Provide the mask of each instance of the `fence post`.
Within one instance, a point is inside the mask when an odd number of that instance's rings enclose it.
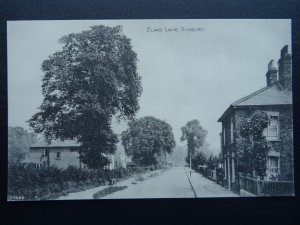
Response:
[[[238,176],[239,182],[239,189],[238,187],[239,191],[238,189],[239,193],[241,189],[245,189],[244,186],[244,181],[242,177],[242,173],[240,171],[238,174],[239,178]]]
[[[257,184],[257,196],[261,196],[262,194],[262,187],[261,186],[262,182],[259,176],[257,178],[257,182],[256,180]]]

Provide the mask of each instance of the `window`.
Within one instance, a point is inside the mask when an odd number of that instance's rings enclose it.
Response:
[[[269,173],[275,173],[279,174],[279,157],[273,156],[269,156],[268,161],[268,169]]]
[[[41,155],[46,156],[47,154],[47,153],[46,149],[43,149],[43,154]]]
[[[232,153],[231,163],[232,167],[231,170],[232,168],[232,182],[235,182],[235,164],[234,157],[234,153]]]
[[[278,140],[279,138],[279,128],[278,115],[270,115],[270,119],[271,119],[270,123],[266,129],[265,128],[263,133],[267,140]]]
[[[56,159],[59,160],[60,160],[61,156],[60,152],[56,152]]]
[[[226,137],[225,139],[225,126],[224,124],[223,131],[223,143],[224,147],[226,143],[225,141]]]

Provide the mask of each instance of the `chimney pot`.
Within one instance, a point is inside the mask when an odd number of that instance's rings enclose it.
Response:
[[[273,59],[269,62],[268,66],[268,70],[277,70],[277,67],[274,60]]]

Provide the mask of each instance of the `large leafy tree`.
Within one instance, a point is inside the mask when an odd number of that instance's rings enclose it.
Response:
[[[25,130],[21,127],[8,127],[8,162],[11,163],[18,163],[23,161],[28,153],[29,153],[29,147],[38,141],[37,137],[32,133],[29,132]]]
[[[188,158],[191,157],[193,158],[195,154],[195,150],[203,145],[205,141],[207,134],[207,130],[206,130],[201,126],[199,121],[197,119],[193,119],[195,120],[188,121],[186,125],[185,126],[181,128],[182,134],[181,141],[187,141],[188,152],[187,155],[187,160],[188,162]]]
[[[267,142],[266,138],[263,134],[263,130],[269,125],[270,119],[267,113],[263,111],[258,110],[253,113],[251,117],[243,120],[240,125],[240,134],[244,140],[238,147],[239,167],[239,171],[251,174],[254,170],[257,175],[263,177],[266,175],[267,165],[267,157],[270,147]]]
[[[148,165],[157,164],[157,158],[167,153],[171,153],[175,146],[175,142],[174,137],[171,126],[167,122],[163,121],[151,116],[147,116],[142,118],[131,121],[128,125],[130,127],[122,133],[122,143],[124,146],[126,153],[130,156],[132,156],[132,160],[143,165]]]
[[[45,135],[46,139],[50,140],[54,138],[63,140],[70,139],[75,139],[81,144],[80,153],[81,160],[91,168],[96,168],[105,165],[108,161],[106,155],[114,152],[116,148],[117,137],[113,132],[111,126],[111,120],[113,116],[126,119],[132,119],[139,108],[138,99],[142,91],[141,82],[141,78],[138,74],[136,65],[137,59],[137,55],[133,50],[129,39],[122,32],[121,26],[112,27],[104,26],[92,26],[89,30],[74,34],[74,32],[61,38],[59,41],[63,46],[62,50],[55,53],[42,63],[42,70],[44,74],[42,81],[42,91],[44,99],[40,107],[40,111],[32,116],[28,123],[36,133],[41,133]]]

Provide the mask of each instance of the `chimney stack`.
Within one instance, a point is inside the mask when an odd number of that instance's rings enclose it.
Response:
[[[292,56],[289,52],[288,54],[288,45],[286,45],[282,48],[281,53],[281,57],[278,62],[279,68],[278,66],[278,71],[279,81],[283,87],[284,89],[292,91]]]
[[[276,82],[277,82],[277,70],[274,60],[271,60],[268,65],[268,71],[266,75],[267,81],[267,86],[269,86]]]

